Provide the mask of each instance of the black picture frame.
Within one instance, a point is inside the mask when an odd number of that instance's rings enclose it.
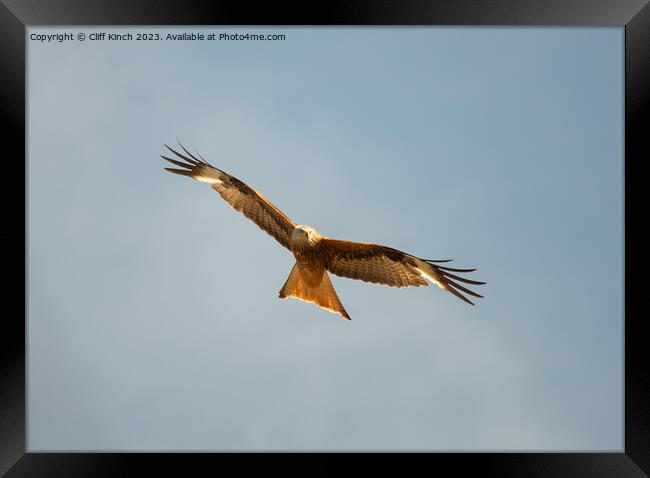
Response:
[[[2,173],[2,247],[5,279],[2,289],[2,345],[0,353],[0,473],[10,477],[27,476],[122,476],[162,469],[186,474],[190,466],[221,466],[228,454],[104,453],[26,453],[25,358],[26,279],[25,192],[26,164],[15,159],[25,156],[25,57],[26,27],[40,25],[452,25],[498,25],[625,26],[625,412],[625,447],[622,453],[422,453],[408,457],[427,460],[427,470],[440,470],[439,466],[451,466],[456,474],[471,471],[502,476],[641,477],[650,472],[650,384],[647,317],[640,306],[644,284],[642,274],[648,265],[646,246],[650,239],[645,223],[643,161],[650,159],[647,126],[650,112],[650,6],[647,0],[462,0],[412,0],[399,3],[382,0],[341,0],[315,3],[303,2],[302,7],[288,4],[184,1],[14,0],[0,0],[0,63],[2,83],[0,87],[4,161]],[[236,471],[242,471],[254,462],[239,457]],[[603,284],[607,283],[607,271],[603,271]],[[214,467],[215,472],[228,470]]]

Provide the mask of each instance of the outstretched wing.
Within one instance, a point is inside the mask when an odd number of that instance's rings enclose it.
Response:
[[[182,154],[165,145],[178,159],[174,159],[164,156],[162,158],[184,169],[164,168],[170,172],[190,177],[199,181],[209,183],[231,207],[241,212],[263,230],[272,236],[287,249],[291,249],[289,243],[292,232],[296,225],[274,205],[258,192],[233,176],[212,166],[201,157],[197,158],[180,145],[186,155]]]
[[[460,281],[468,284],[481,285],[486,283],[467,279],[451,274],[451,272],[471,272],[476,269],[456,269],[435,265],[434,262],[449,262],[441,261],[424,260],[389,247],[379,245],[323,238],[319,244],[321,254],[324,259],[326,269],[338,276],[370,282],[388,285],[393,287],[428,286],[427,280],[450,292],[469,304],[474,304],[462,293],[481,298],[482,296],[466,288],[454,281]]]

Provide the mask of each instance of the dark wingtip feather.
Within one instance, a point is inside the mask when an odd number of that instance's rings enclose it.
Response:
[[[478,298],[483,298],[483,296],[475,292],[470,290],[463,286],[453,281],[448,278],[445,278],[445,281],[446,285],[449,285],[461,291]]]
[[[195,167],[195,165],[175,160],[165,156],[161,155],[161,158],[171,163],[184,168],[191,169]]]
[[[188,155],[197,162],[207,164],[197,158],[193,155],[177,140],[177,141],[179,145],[187,155]]]
[[[196,148],[194,148],[196,153],[201,159],[205,164],[209,164],[202,156],[198,151]]]
[[[166,144],[164,144],[165,147],[178,157],[194,165],[196,165],[203,164],[199,161],[194,159],[191,159],[184,155],[171,148],[171,147]]]
[[[167,171],[177,174],[185,176],[192,178],[194,177],[192,172],[187,170],[176,169],[174,168],[163,168]]]
[[[483,285],[486,283],[484,282],[467,279],[450,273],[445,271],[440,271],[443,276],[447,278],[452,278],[460,281],[466,283],[474,285]]]
[[[478,269],[468,269],[452,268],[440,266],[435,266],[438,267],[438,268],[446,271],[461,272],[473,272],[477,270]]]
[[[446,290],[447,290],[465,302],[471,305],[475,305],[473,302],[464,296],[450,285],[449,284]]]

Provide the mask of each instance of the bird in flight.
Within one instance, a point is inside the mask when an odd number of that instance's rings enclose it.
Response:
[[[481,286],[486,283],[468,279],[452,274],[471,272],[477,269],[458,269],[437,265],[451,260],[428,260],[382,245],[332,239],[322,235],[309,226],[296,224],[261,194],[238,179],[211,165],[197,152],[198,158],[179,143],[185,155],[165,145],[176,159],[161,155],[163,159],[181,168],[165,168],[165,170],[207,183],[233,208],[241,213],[274,238],[294,255],[296,261],[284,285],[279,292],[279,299],[293,297],[316,305],[341,316],[347,320],[351,319],[338,297],[327,272],[338,276],[396,287],[428,286],[430,282],[451,293],[468,304],[474,305],[464,294],[479,298],[483,297],[457,282]]]

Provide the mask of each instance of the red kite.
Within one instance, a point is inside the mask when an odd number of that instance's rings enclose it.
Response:
[[[330,280],[328,272],[339,276],[396,287],[428,286],[430,281],[468,303],[474,305],[463,293],[479,298],[483,297],[461,285],[457,281],[474,285],[481,285],[486,283],[460,277],[450,272],[466,273],[477,269],[457,269],[436,265],[450,260],[426,260],[386,246],[331,239],[320,234],[309,226],[297,225],[261,194],[236,178],[206,162],[199,153],[197,158],[180,145],[186,155],[180,153],[165,145],[178,158],[160,157],[184,169],[164,168],[168,171],[210,184],[231,207],[242,213],[295,255],[296,262],[278,296],[282,299],[292,297],[309,302],[340,315],[347,320],[351,320],[339,299]]]

